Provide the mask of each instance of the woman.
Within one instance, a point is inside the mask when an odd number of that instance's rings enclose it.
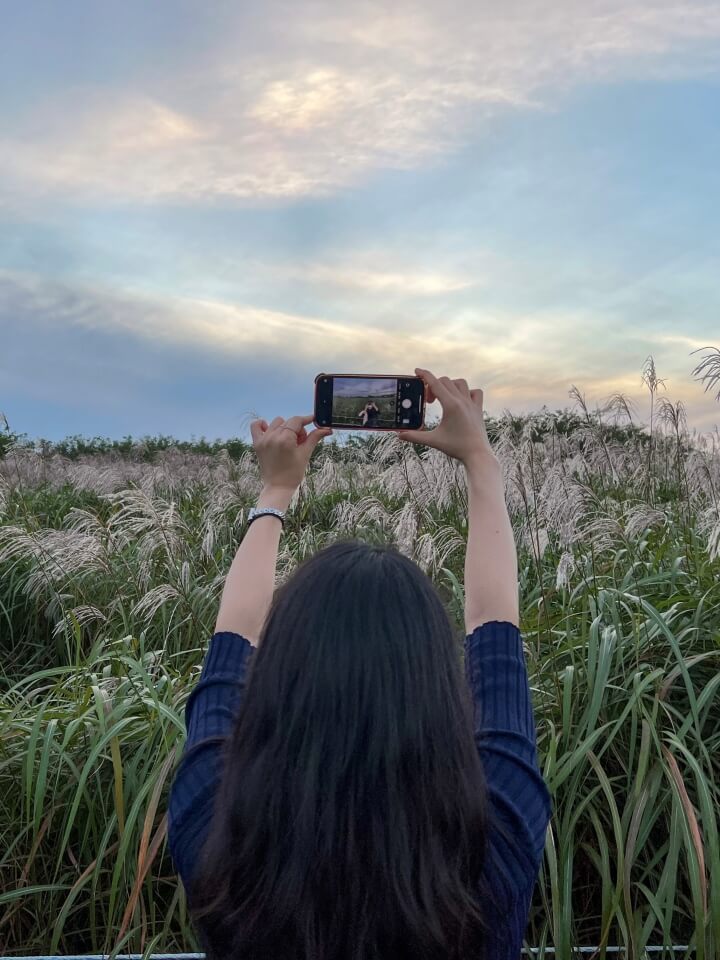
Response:
[[[440,425],[432,431],[402,431],[400,438],[434,447],[463,462],[468,480],[469,522],[465,570],[464,676],[450,623],[433,583],[412,561],[393,550],[354,542],[333,544],[303,564],[272,598],[281,522],[272,512],[253,519],[227,576],[217,621],[200,680],[186,703],[187,744],[170,794],[168,840],[208,960],[441,960],[518,958],[550,817],[550,797],[537,766],[534,723],[518,621],[517,559],[500,470],[484,430],[482,390],[417,369],[444,411]],[[331,430],[306,431],[312,416],[253,422],[251,430],[265,485],[257,505],[283,514],[302,479],[312,451]]]
[[[366,425],[370,428],[377,427],[378,419],[380,411],[378,407],[373,400],[370,400],[366,406],[367,418]]]
[[[375,404],[373,400],[369,399],[368,400],[365,407],[356,415],[361,418],[361,425],[364,427],[376,426],[379,413],[379,409]]]

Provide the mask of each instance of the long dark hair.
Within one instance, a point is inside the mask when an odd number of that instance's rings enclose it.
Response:
[[[441,960],[482,956],[485,928],[481,882],[488,818],[485,782],[472,731],[472,704],[461,666],[461,650],[440,597],[429,578],[398,550],[351,541],[335,543],[306,561],[276,593],[248,671],[246,687],[232,735],[227,741],[224,769],[211,825],[188,903],[209,960]]]

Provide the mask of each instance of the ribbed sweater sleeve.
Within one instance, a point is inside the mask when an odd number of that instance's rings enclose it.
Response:
[[[168,844],[175,867],[187,891],[200,849],[206,836],[213,810],[213,802],[221,779],[224,744],[232,729],[240,704],[245,685],[247,672],[255,647],[245,638],[231,632],[217,632],[211,639],[198,683],[189,696],[185,707],[186,741],[171,787],[168,809]]]
[[[474,704],[474,736],[484,771],[493,821],[489,834],[485,878],[502,901],[502,913],[491,957],[519,957],[551,813],[551,797],[538,767],[535,726],[530,691],[520,631],[510,623],[493,621],[476,628],[465,640],[465,672]]]

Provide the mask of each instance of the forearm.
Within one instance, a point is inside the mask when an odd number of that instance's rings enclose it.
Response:
[[[469,509],[468,526],[468,541],[465,563],[465,623],[467,633],[471,633],[477,625],[493,620],[507,621],[519,627],[518,576],[517,555],[514,537],[505,501],[501,467],[494,457],[487,454],[466,465]]]
[[[282,529],[281,521],[273,517],[262,517],[252,523],[246,533],[237,551],[226,579],[215,629],[216,631],[230,631],[240,634],[256,645],[273,596],[278,548]],[[257,503],[257,507],[273,507],[283,510],[287,510],[294,491],[265,487]]]

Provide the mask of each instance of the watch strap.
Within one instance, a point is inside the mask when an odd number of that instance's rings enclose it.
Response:
[[[279,509],[270,507],[256,508],[254,507],[249,510],[247,519],[248,521],[248,525],[261,516],[274,516],[279,518],[284,527],[285,517],[285,513]]]

